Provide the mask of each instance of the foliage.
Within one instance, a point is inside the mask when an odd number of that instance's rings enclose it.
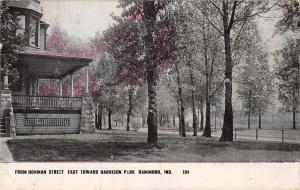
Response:
[[[242,105],[244,109],[245,113],[249,114],[258,114],[262,115],[265,111],[266,112],[268,107],[271,103],[274,92],[273,87],[274,84],[272,72],[270,70],[268,64],[268,55],[260,50],[263,49],[256,46],[248,49],[248,56],[244,59],[244,63],[239,68],[240,73],[237,78],[238,85],[237,92],[239,97],[242,101]]]
[[[291,39],[289,39],[286,46],[282,50],[282,61],[278,63],[276,70],[277,70],[276,75],[279,81],[278,83],[279,91],[279,99],[283,105],[284,106],[284,110],[290,112],[295,112],[293,111],[299,112],[299,83],[300,85],[299,76],[300,72],[299,57],[299,41],[298,43]]]
[[[0,42],[2,46],[1,51],[1,63],[0,72],[2,72],[8,74],[18,74],[16,68],[16,64],[18,59],[17,55],[18,51],[23,51],[25,47],[28,43],[28,32],[27,32],[22,33],[17,31],[21,28],[19,22],[20,20],[18,16],[15,12],[11,11],[7,4],[9,2],[5,1],[1,1],[0,20],[1,18],[0,29]]]
[[[300,27],[300,10],[299,1],[295,0],[292,0],[288,1],[284,0],[280,2],[279,6],[281,10],[283,15],[279,22],[277,24],[278,29],[284,32],[288,30],[297,31],[299,31]]]
[[[101,51],[101,47],[95,39],[92,40],[88,43],[83,43],[81,40],[68,35],[61,27],[59,23],[55,23],[52,27],[47,39],[47,50],[50,54],[52,53],[56,55],[70,56],[79,57],[94,57]],[[53,80],[45,80],[40,83],[40,91],[39,89],[40,94],[48,96],[53,95],[58,95],[58,90],[57,81]],[[74,96],[79,96],[83,95],[85,82],[84,81],[85,77],[85,73],[84,69],[74,73]],[[95,96],[99,90],[99,86],[96,82],[93,76],[94,68],[96,66],[90,66],[90,73],[89,89],[91,93]],[[66,78],[63,82],[63,95],[70,95],[70,82],[71,84],[70,78]]]

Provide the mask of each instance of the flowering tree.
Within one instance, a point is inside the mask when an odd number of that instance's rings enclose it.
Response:
[[[69,36],[61,27],[57,22],[52,28],[47,40],[47,51],[50,53],[68,56],[81,57],[93,57],[99,52],[96,45],[96,41],[92,41],[88,43],[84,43],[79,39]],[[45,80],[40,83],[40,88],[39,90],[41,95],[58,95],[58,88],[57,81],[53,80]],[[84,91],[84,80],[85,74],[83,70],[74,73],[74,96],[81,96]],[[68,79],[63,82],[63,95],[70,95],[70,90],[69,88],[70,84],[70,80]],[[99,86],[94,80],[90,80],[89,87],[92,94],[98,90]],[[93,73],[92,69],[89,70]],[[90,75],[93,76],[93,74]]]

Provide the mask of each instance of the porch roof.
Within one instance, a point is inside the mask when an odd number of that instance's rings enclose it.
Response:
[[[27,75],[37,78],[55,78],[59,79],[71,74],[80,69],[84,67],[87,67],[91,61],[93,60],[85,57],[78,57],[66,55],[58,53],[54,53],[45,51],[31,51],[29,52],[19,52],[19,59],[21,66],[27,68]]]

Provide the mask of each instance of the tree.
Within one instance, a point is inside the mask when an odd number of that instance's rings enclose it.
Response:
[[[20,21],[19,15],[13,11],[10,11],[10,8],[8,6],[8,1],[5,0],[0,2],[1,3],[0,22],[0,36],[1,50],[0,78],[1,80],[1,74],[10,75],[10,83],[19,78],[18,77],[18,73],[16,64],[18,60],[18,51],[23,51],[26,45],[28,45],[28,37],[30,33],[27,29],[24,33],[19,29],[21,29],[19,21]]]
[[[276,75],[279,81],[278,83],[279,91],[279,99],[283,105],[284,110],[288,112],[293,112],[293,128],[296,129],[296,113],[299,112],[299,83],[300,83],[299,79],[300,71],[299,56],[300,44],[291,39],[289,39],[286,46],[282,50],[282,60],[277,66],[277,70]]]
[[[242,101],[242,105],[245,112],[248,116],[248,128],[250,128],[250,116],[254,114],[254,115],[258,115],[259,121],[259,128],[261,128],[261,117],[267,109],[270,104],[272,100],[272,95],[274,91],[273,88],[274,83],[273,82],[273,76],[269,69],[268,62],[268,58],[267,54],[261,51],[262,47],[256,46],[248,49],[248,55],[245,59],[245,63],[240,66],[240,73],[237,78],[238,84],[237,92]]]
[[[156,144],[157,142],[157,121],[158,123],[157,116],[157,100],[156,96],[157,74],[156,70],[157,66],[153,58],[154,56],[154,47],[153,34],[156,21],[156,16],[158,11],[155,5],[155,1],[143,1],[143,11],[145,22],[144,20],[145,28],[144,44],[145,48],[145,62],[147,70],[148,93],[148,116],[147,120],[148,128],[148,143]]]
[[[47,39],[47,50],[51,51],[52,52],[64,53],[68,52],[67,47],[69,42],[67,33],[66,32],[62,30],[61,26],[57,23],[52,27],[52,28],[50,33]]]
[[[291,0],[293,1],[281,1],[279,4],[280,9],[282,12],[282,17],[277,24],[277,28],[283,32],[285,32],[289,30],[295,31],[299,31],[300,27],[300,10],[299,1],[295,0]]]
[[[127,114],[127,121],[126,126],[128,132],[130,129],[130,118],[132,114],[134,107],[133,103],[135,98],[134,95],[136,91],[139,87],[144,82],[145,78],[143,67],[143,59],[141,58],[143,53],[141,50],[143,49],[143,44],[140,38],[141,30],[141,24],[130,19],[119,17],[113,17],[116,22],[117,23],[113,25],[103,33],[103,42],[105,46],[105,50],[109,53],[114,57],[115,61],[118,65],[118,70],[117,79],[119,83],[123,83],[127,87],[126,92],[128,98],[123,101],[127,101],[128,103],[126,114]]]
[[[118,73],[118,66],[113,57],[107,53],[103,53],[103,54],[98,61],[96,69],[94,74],[96,79],[100,86],[100,87],[96,101],[98,103],[98,107],[101,112],[100,117],[101,117],[104,107],[107,111],[108,115],[108,129],[112,129],[112,114],[116,112],[119,106],[120,101],[118,101],[119,99],[119,94],[121,94],[122,88],[122,86],[119,86],[117,75]]]
[[[225,107],[223,127],[222,133],[220,141],[233,141],[233,120],[232,97],[232,88],[233,60],[233,53],[234,55],[233,46],[235,42],[234,40],[232,43],[232,39],[237,40],[243,33],[248,22],[250,21],[257,15],[267,12],[278,3],[268,6],[269,2],[259,1],[250,1],[222,0],[221,2],[216,0],[208,0],[206,1],[197,2],[195,7],[198,9],[210,24],[210,25],[222,35],[224,44],[225,60]],[[212,7],[214,11],[207,11],[212,9],[206,9],[207,2],[211,8]],[[212,17],[211,13],[215,13]]]

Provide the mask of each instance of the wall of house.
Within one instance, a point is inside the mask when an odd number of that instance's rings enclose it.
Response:
[[[40,41],[39,46],[41,50],[45,50],[46,49],[45,46],[46,45],[45,42],[45,37],[46,39],[45,32],[45,28],[42,28],[41,26],[40,33]]]

